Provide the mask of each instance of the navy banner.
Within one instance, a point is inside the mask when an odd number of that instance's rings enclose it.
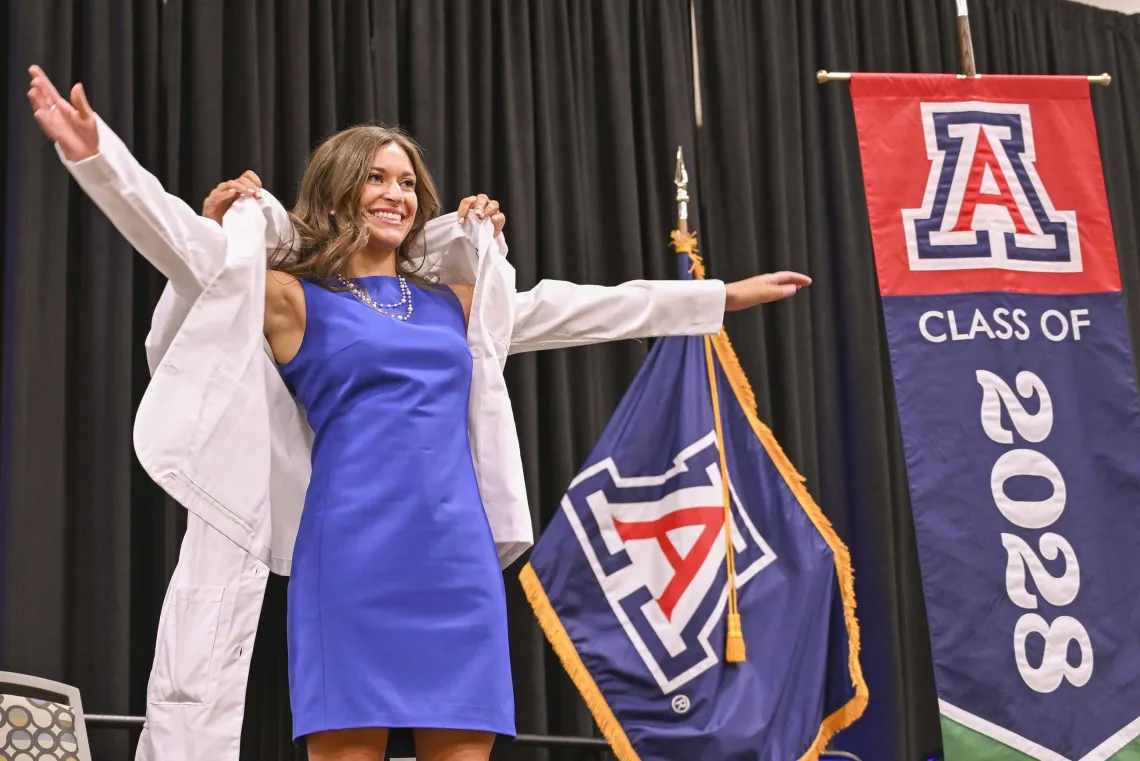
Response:
[[[520,578],[543,628],[620,761],[816,759],[834,733],[853,722],[865,709],[867,693],[858,662],[858,637],[849,556],[767,428],[757,419],[754,398],[726,337],[665,338],[658,341],[536,547]]]
[[[976,80],[940,75],[855,75],[851,82],[874,245],[913,507],[948,761],[1033,758],[1048,761],[1140,759],[1140,571],[1140,403],[1086,78],[986,76]]]

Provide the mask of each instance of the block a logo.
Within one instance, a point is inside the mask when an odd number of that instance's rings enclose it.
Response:
[[[998,269],[1039,272],[1080,272],[1082,268],[1076,212],[1055,210],[1038,172],[1029,105],[977,102],[921,103],[926,148],[931,164],[921,208],[902,210],[910,270]]]
[[[716,435],[713,431],[679,453],[667,473],[650,476],[623,476],[618,462],[609,457],[583,471],[570,486],[561,504],[611,608],[663,693],[670,693],[715,665],[720,657],[709,642],[713,631],[723,624],[727,598],[725,514]],[[730,481],[732,533],[738,590],[777,558],[742,507]]]

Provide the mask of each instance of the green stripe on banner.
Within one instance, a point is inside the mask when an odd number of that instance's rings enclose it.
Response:
[[[940,717],[943,740],[945,761],[1039,761],[1034,757],[1026,754],[1003,743],[986,736],[943,715]],[[1104,761],[1140,761],[1140,740],[1134,740],[1116,753],[1108,757]]]
[[[940,717],[945,761],[1035,761],[1033,758],[1007,745],[982,734],[943,715]]]

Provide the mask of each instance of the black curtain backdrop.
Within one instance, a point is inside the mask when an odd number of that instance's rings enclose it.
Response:
[[[10,0],[0,18],[3,75],[2,231],[0,423],[0,667],[77,684],[91,712],[142,714],[161,598],[176,558],[185,517],[140,470],[131,451],[131,418],[147,381],[142,344],[162,283],[70,181],[31,118],[25,96],[28,64],[40,63],[61,86],[84,80],[93,105],[167,187],[196,207],[214,184],[252,167],[275,193],[289,202],[312,143],[340,127],[366,120],[405,124],[422,143],[449,209],[465,194],[484,191],[504,202],[511,255],[523,289],[546,277],[605,284],[676,275],[666,236],[673,225],[672,174],[676,145],[684,145],[698,205],[693,220],[713,277],[731,279],[785,267],[811,273],[813,288],[790,302],[728,318],[728,327],[756,390],[761,410],[853,552],[870,709],[837,743],[870,759],[920,761],[939,748],[936,703],[903,461],[878,301],[854,125],[846,84],[816,84],[815,70],[957,71],[953,0],[694,0],[701,55],[703,127],[693,124],[689,0]],[[1140,21],[1059,0],[971,0],[979,72],[1114,74],[1113,86],[1092,94],[1126,294],[1134,329],[1140,329],[1136,248],[1137,144],[1126,125],[1140,122]],[[644,344],[628,343],[513,358],[508,371],[536,521],[543,526],[644,358]],[[591,718],[544,641],[516,583],[517,566],[507,571],[519,732],[591,735]],[[284,579],[271,576],[252,666],[242,759],[293,759],[285,673]],[[129,759],[136,737],[117,730],[93,730],[96,759]],[[512,749],[502,758],[557,759],[561,754]]]

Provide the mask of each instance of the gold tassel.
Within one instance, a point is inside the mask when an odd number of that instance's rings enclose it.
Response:
[[[719,458],[724,510],[726,553],[726,567],[728,588],[725,662],[734,663],[743,662],[747,656],[738,609],[735,567],[735,555],[732,540],[732,524],[731,499],[716,377],[716,366],[713,358],[712,339],[706,336],[704,341]]]
[[[716,367],[713,357],[713,342],[728,341],[723,331],[714,339],[706,336],[704,341],[710,388],[720,462],[724,511],[726,551],[726,567],[728,588],[725,659],[727,663],[738,663],[746,660],[746,650],[738,608],[735,566],[735,555],[732,540],[732,525],[731,502],[716,377]],[[671,245],[678,254],[686,253],[691,261],[690,273],[698,280],[703,280],[707,274],[702,259],[698,254],[696,233],[673,230],[671,234]],[[745,403],[755,404],[749,388],[749,398]]]
[[[740,617],[738,613],[730,613],[727,618],[727,636],[725,657],[727,662],[736,663],[742,662],[746,660],[746,649],[741,626]]]

